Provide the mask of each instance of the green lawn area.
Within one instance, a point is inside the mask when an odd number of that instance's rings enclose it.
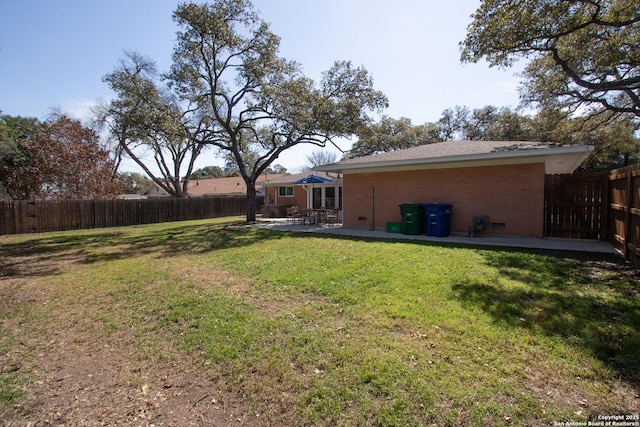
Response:
[[[17,288],[1,289],[2,353],[14,352],[23,334],[42,334],[46,324],[55,324],[58,304],[87,308],[87,328],[111,334],[133,333],[136,338],[136,356],[151,365],[176,355],[162,350],[170,347],[199,363],[212,383],[238,395],[252,412],[259,414],[258,425],[552,425],[556,422],[597,420],[598,415],[638,414],[640,406],[640,277],[637,271],[615,260],[594,256],[494,248],[479,248],[397,240],[374,240],[279,232],[215,220],[5,237],[0,238],[0,279],[15,277],[26,262],[34,266],[27,279],[47,285],[50,304],[36,304],[28,300],[7,305],[6,300]],[[11,368],[5,357],[0,375],[0,409],[10,407],[28,396],[32,377]],[[26,357],[39,351],[33,348],[21,352]]]

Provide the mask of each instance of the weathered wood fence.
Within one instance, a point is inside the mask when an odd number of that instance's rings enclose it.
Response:
[[[628,259],[632,260],[640,266],[640,163],[631,166],[611,171],[609,175],[609,192],[610,196],[609,213],[609,241]]]
[[[550,175],[546,177],[545,188],[545,236],[571,238],[609,240],[624,256],[640,265],[640,163],[608,172],[561,175]]]
[[[173,198],[122,200],[118,199],[108,200],[35,201],[0,201],[0,234],[12,234],[121,226],[233,216],[246,214],[247,204],[246,196],[222,196],[220,197],[192,198],[179,199]],[[257,206],[261,206],[264,198],[258,195]]]
[[[545,183],[545,236],[553,237],[606,240],[608,228],[607,210],[608,200],[608,177],[606,173],[583,173],[577,174],[547,175]]]

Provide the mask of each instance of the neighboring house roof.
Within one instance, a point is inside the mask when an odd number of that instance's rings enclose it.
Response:
[[[245,195],[247,191],[246,185],[242,177],[232,177],[212,178],[196,180],[190,180],[187,186],[187,197],[193,197],[215,196],[226,195]],[[153,183],[141,194],[151,197],[168,197],[168,193]],[[256,190],[258,191],[264,187],[265,183],[272,179],[284,176],[284,174],[266,174],[260,176],[256,182]]]
[[[188,197],[198,197],[220,195],[229,195],[246,194],[247,190],[246,185],[242,177],[231,177],[215,178],[196,180],[190,180],[187,189]],[[285,175],[283,174],[266,174],[260,176],[256,182],[256,189],[260,190],[265,184],[273,179],[277,179]]]
[[[155,183],[152,182],[145,190],[140,193],[143,196],[145,196],[149,198],[154,198],[169,197],[169,194]]]
[[[402,170],[480,166],[544,162],[546,174],[572,173],[585,159],[595,147],[588,145],[566,145],[551,143],[523,141],[446,141],[439,143],[428,144],[411,148],[345,160],[334,164],[314,168],[315,171],[338,172],[363,172],[370,169],[378,171],[387,170]]]
[[[301,185],[308,184],[342,184],[342,180],[335,174],[332,174],[325,172],[308,171],[303,173],[293,174],[286,174],[278,178],[270,179],[265,186]]]

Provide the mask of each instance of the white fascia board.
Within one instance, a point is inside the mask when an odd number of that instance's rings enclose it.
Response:
[[[540,149],[498,152],[452,156],[397,160],[391,160],[375,162],[350,163],[344,164],[337,163],[332,165],[321,166],[313,169],[318,171],[347,173],[352,172],[369,172],[387,170],[438,169],[461,167],[465,167],[531,163],[546,162],[547,156],[560,155],[578,155],[576,160],[571,164],[573,172],[595,147],[589,145],[585,146],[581,145]]]
[[[428,162],[395,164],[383,166],[379,164],[375,165],[372,164],[368,165],[364,164],[359,168],[342,169],[342,173],[345,175],[353,173],[366,173],[389,172],[419,170],[440,169],[467,168],[476,167],[510,165],[520,164],[545,163],[545,156],[529,156],[527,157],[520,157],[508,159],[503,158],[483,159],[475,159],[459,160],[443,162]]]

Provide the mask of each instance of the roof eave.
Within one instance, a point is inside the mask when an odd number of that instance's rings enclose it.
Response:
[[[498,152],[449,156],[411,159],[348,163],[345,164],[337,163],[330,165],[320,166],[313,169],[318,171],[343,173],[346,171],[353,171],[361,169],[373,169],[402,167],[407,168],[412,166],[437,165],[443,165],[449,163],[454,163],[459,164],[467,162],[474,166],[479,161],[491,161],[515,159],[523,160],[527,158],[538,158],[543,159],[553,155],[579,155],[570,167],[571,171],[575,170],[594,149],[594,146],[588,145],[581,145],[577,146],[572,146]]]

